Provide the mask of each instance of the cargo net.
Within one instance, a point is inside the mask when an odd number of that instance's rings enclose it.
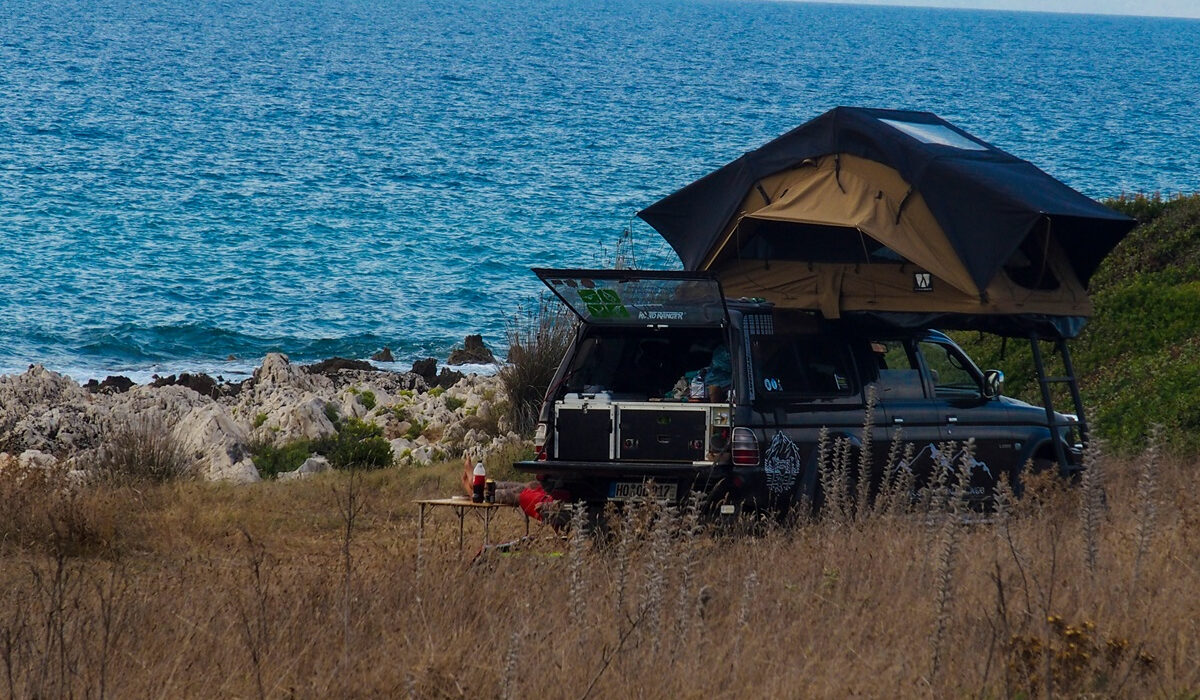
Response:
[[[775,435],[765,454],[764,465],[768,490],[773,494],[780,495],[790,493],[794,488],[801,469],[801,454],[797,445],[786,436],[783,432],[779,431]]]

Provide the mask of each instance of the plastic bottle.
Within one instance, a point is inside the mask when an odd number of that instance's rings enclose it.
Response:
[[[483,462],[478,462],[474,468],[473,472],[472,493],[472,501],[476,503],[482,503],[484,500],[484,493],[486,478],[486,471]]]

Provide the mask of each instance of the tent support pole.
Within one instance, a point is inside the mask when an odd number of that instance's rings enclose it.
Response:
[[[1063,441],[1058,438],[1058,428],[1076,425],[1083,440],[1087,440],[1087,430],[1082,401],[1068,347],[1065,339],[1056,339],[1056,347],[1063,361],[1065,376],[1047,376],[1043,355],[1040,346],[1040,338],[1033,333],[1030,337],[1032,353],[1040,387],[1043,405],[1045,410],[1055,456],[1061,471],[1065,474],[1071,466],[1067,458],[1066,447]],[[1057,420],[1050,386],[1056,383],[1068,384],[1078,421],[1074,424]]]

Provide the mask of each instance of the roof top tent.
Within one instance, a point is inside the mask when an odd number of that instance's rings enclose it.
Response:
[[[1058,381],[1069,383],[1082,430],[1087,430],[1065,340],[1077,336],[1093,310],[1085,288],[1100,261],[1137,223],[1074,190],[1029,163],[992,146],[931,113],[838,107],[746,154],[638,213],[674,247],[686,269],[714,273],[730,296],[763,297],[780,307],[820,310],[827,318],[853,318],[899,326],[978,330],[1031,338],[1047,413],[1053,421],[1049,384]],[[1047,377],[1036,340],[1056,341],[1066,366],[1066,377]]]

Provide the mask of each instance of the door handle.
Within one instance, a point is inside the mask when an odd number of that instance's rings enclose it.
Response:
[[[957,423],[958,421],[958,417],[956,416],[947,416],[947,421],[950,423]]]

